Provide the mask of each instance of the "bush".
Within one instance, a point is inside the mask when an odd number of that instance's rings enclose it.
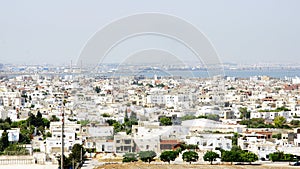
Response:
[[[298,120],[293,120],[289,123],[292,125],[296,126],[300,125],[300,121]]]
[[[134,162],[138,161],[137,156],[135,153],[125,153],[127,154],[123,155],[123,160],[121,161],[125,163],[126,162]]]
[[[21,146],[17,144],[12,144],[10,145],[4,150],[3,154],[8,155],[27,155],[29,154],[28,150],[24,147]]]
[[[272,135],[272,138],[275,138],[279,140],[280,138],[281,140],[282,135],[283,134],[280,133]]]
[[[284,154],[284,152],[273,152],[275,153],[270,153],[269,156],[269,158],[272,162],[277,161],[295,161],[296,156],[292,154]]]
[[[247,120],[243,120],[239,123],[242,125],[247,125],[247,128],[274,128],[274,126],[270,124],[265,124],[265,120],[261,118],[254,118],[252,119]]]
[[[242,162],[249,162],[250,163],[258,160],[258,156],[255,154],[251,152],[243,152],[241,155]]]
[[[180,144],[181,151],[183,151],[187,149],[190,150],[195,150],[199,149],[198,145],[196,144]]]
[[[230,151],[226,151],[222,150],[221,153],[221,161],[228,162],[250,162],[250,163],[258,160],[258,156],[255,154],[251,152],[247,152],[243,150],[239,149],[241,148],[237,146],[233,146],[231,150]]]
[[[104,113],[100,115],[103,117],[111,117],[108,113]]]
[[[153,151],[141,151],[140,153],[139,151],[139,156],[140,160],[144,161],[142,162],[146,162],[151,163],[149,162],[154,161],[154,157],[156,157],[156,153]]]
[[[180,117],[181,122],[182,121],[189,120],[197,119],[197,117],[193,115],[187,115]]]
[[[170,118],[166,117],[161,117],[160,120],[159,119],[161,125],[164,126],[168,126],[172,125],[172,120]]]

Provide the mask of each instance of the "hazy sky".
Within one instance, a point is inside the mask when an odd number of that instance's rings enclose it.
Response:
[[[245,1],[235,0],[208,0],[204,1],[198,0],[183,1],[165,0],[122,0],[116,1],[112,0],[104,1],[97,0],[93,1],[57,0],[45,1],[35,0],[18,1],[12,0],[0,0],[0,63],[37,64],[42,64],[46,63],[57,64],[70,63],[70,61],[76,62],[81,50],[89,38],[99,29],[112,21],[122,17],[138,13],[151,12],[160,12],[177,16],[184,19],[197,27],[208,37],[215,47],[218,53],[220,58],[223,62],[246,63],[264,63],[268,62],[277,63],[300,63],[300,19],[300,0],[249,0]]]

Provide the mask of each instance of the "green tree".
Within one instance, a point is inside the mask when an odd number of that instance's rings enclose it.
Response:
[[[108,119],[110,120],[106,120],[106,124],[107,122],[109,126],[111,126],[115,123],[117,123],[117,121],[112,119]]]
[[[234,133],[234,136],[232,138],[232,145],[236,145],[237,146],[238,145],[238,141],[239,135],[238,133]]]
[[[126,153],[123,155],[123,159],[122,162],[134,162],[138,161],[137,156],[137,154],[133,153]]]
[[[34,114],[30,113],[29,112],[29,117],[27,118],[28,126],[30,126],[31,125],[36,126],[36,118]]]
[[[290,154],[284,154],[284,152],[282,152],[278,151],[278,152],[271,153],[269,154],[269,158],[272,162],[277,161],[288,161],[292,162],[290,161],[296,161],[294,160],[295,156],[296,155]]]
[[[250,111],[248,111],[246,107],[241,107],[240,109],[239,107],[239,111],[241,114],[240,118],[243,119],[249,119],[250,117]]]
[[[284,158],[284,153],[282,152],[274,152],[276,153],[271,153],[269,154],[269,158],[272,162],[277,161],[282,161]]]
[[[289,123],[294,126],[298,126],[300,123],[300,121],[298,120],[293,120]]]
[[[174,161],[177,157],[178,156],[178,152],[174,151],[165,151],[161,153],[160,157],[161,161],[166,162],[168,162],[170,165],[170,161]]]
[[[190,150],[194,150],[199,149],[198,145],[196,144],[187,144],[183,143],[185,144],[180,144],[181,151],[183,151],[187,149]]]
[[[52,137],[52,134],[49,132],[47,132],[43,135],[43,139],[46,139],[48,137]]]
[[[129,120],[127,109],[127,106],[125,110],[124,122],[130,121]]]
[[[108,113],[104,113],[100,115],[103,117],[111,117]]]
[[[209,114],[205,117],[208,119],[216,121],[219,121],[219,117],[220,119],[219,115],[211,114]]]
[[[216,160],[218,157],[219,159],[219,154],[217,154],[217,153],[212,151],[208,151],[208,153],[207,151],[203,157],[204,161],[209,161],[210,163],[211,165],[212,163],[212,162]]]
[[[140,152],[139,153],[139,157],[141,161],[150,163],[150,162],[154,160],[154,157],[156,157],[156,153],[153,151],[142,151]]]
[[[50,121],[48,119],[44,118],[42,118],[42,125],[45,129],[45,127],[49,128],[50,126]]]
[[[0,139],[0,151],[2,151],[6,149],[9,145],[8,136],[8,134],[5,130],[2,134],[2,135]]]
[[[242,162],[249,162],[250,163],[258,160],[258,156],[255,154],[251,152],[243,152],[241,155]]]
[[[270,124],[265,124],[265,120],[261,118],[254,118],[252,119],[247,120],[243,120],[239,123],[242,125],[247,125],[247,128],[274,128],[274,126]]]
[[[95,89],[96,93],[100,93],[101,91],[100,87],[96,86]]]
[[[60,121],[60,120],[56,115],[52,115],[50,118],[50,122],[53,122]]]
[[[126,134],[131,134],[132,132],[132,125],[137,125],[138,123],[138,121],[136,117],[137,116],[136,113],[132,112],[131,113],[130,118],[128,118],[127,107],[125,111],[124,124],[124,128],[126,132]]]
[[[282,128],[283,126],[286,122],[286,118],[282,116],[278,116],[274,118],[274,123],[275,127]]]
[[[42,117],[42,113],[41,115],[40,111],[38,111],[36,116],[35,119],[35,124],[32,124],[36,127],[42,126],[46,126],[44,124],[44,119]]]
[[[12,120],[8,117],[3,121],[6,122],[10,125],[12,124]]]
[[[79,123],[83,126],[87,126],[85,125],[89,124],[89,120],[81,120]],[[78,123],[78,122],[77,121],[77,123]]]
[[[123,131],[124,126],[120,123],[118,122],[116,122],[111,125],[114,127],[114,131],[115,133]]]
[[[243,150],[238,146],[233,146],[231,150],[230,151],[226,151],[222,150],[221,153],[221,161],[227,162],[231,162],[232,165],[232,162],[250,162],[250,163],[258,160],[258,156],[255,154],[251,152],[247,152]]]
[[[221,151],[221,161],[227,162],[231,162],[232,165],[232,162],[242,162],[241,158],[241,154],[245,151],[241,150],[242,149],[238,146],[233,146],[231,150],[229,151]]]
[[[160,124],[163,126],[168,126],[172,125],[172,120],[170,118],[166,117],[161,117],[160,120]]]
[[[61,157],[62,156],[58,157],[57,161],[58,159],[59,168],[62,169],[69,169],[72,165],[72,160],[71,162],[70,158],[67,158],[64,154],[63,159],[63,163],[64,161],[63,167],[61,167]]]
[[[226,162],[231,162],[231,165],[233,161],[234,162],[236,157],[235,153],[232,151],[222,151],[221,156],[221,161]]]
[[[77,164],[82,163],[84,159],[83,160],[84,155],[86,152],[85,148],[82,145],[78,144],[74,144],[72,148],[72,150],[68,157],[69,161],[73,161],[74,159],[75,165],[79,165]]]
[[[3,153],[7,155],[28,155],[29,153],[27,149],[26,148],[15,143],[14,144],[10,144],[4,151]]]
[[[40,133],[40,134],[44,135],[45,134],[44,131],[45,133],[45,128],[43,126],[39,126],[37,129]]]
[[[19,143],[28,144],[30,143],[31,139],[31,134],[29,130],[28,131],[22,130],[21,131],[19,137]]]
[[[38,110],[36,117],[36,118],[41,119],[42,119],[42,115],[40,111]]]
[[[272,135],[272,138],[277,138],[278,140],[282,138],[282,134],[280,133]]]
[[[191,162],[195,162],[198,161],[199,157],[197,152],[193,151],[187,151],[183,153],[182,157],[183,161],[189,162],[191,165]]]
[[[7,122],[3,122],[1,123],[0,124],[0,130],[5,130],[5,131],[10,129],[11,127],[9,123]]]

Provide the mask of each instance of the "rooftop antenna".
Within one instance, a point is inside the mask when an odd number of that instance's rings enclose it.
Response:
[[[70,73],[74,72],[73,71],[72,65],[72,61],[71,59],[70,69]]]
[[[80,62],[80,73],[82,73],[82,59]]]

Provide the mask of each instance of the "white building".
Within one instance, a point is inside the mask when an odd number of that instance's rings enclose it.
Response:
[[[198,145],[200,150],[215,150],[216,148],[220,148],[224,150],[231,150],[232,146],[232,140],[229,138],[233,137],[233,134],[198,134],[195,136],[186,137],[188,138],[184,140],[187,144],[191,144]]]

